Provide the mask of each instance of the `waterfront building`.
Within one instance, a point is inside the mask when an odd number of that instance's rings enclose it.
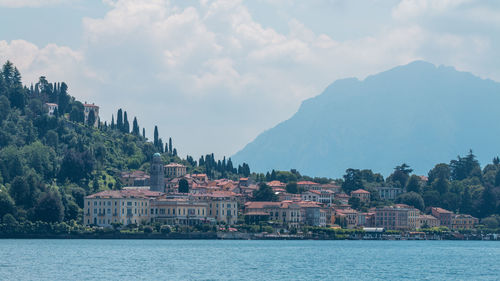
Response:
[[[353,228],[357,226],[358,224],[359,218],[359,214],[356,210],[349,208],[350,209],[336,210],[336,216],[345,220],[346,226],[348,228]]]
[[[109,226],[113,223],[121,223],[122,225],[135,224],[142,224],[150,221],[150,217],[149,208],[152,200],[161,196],[163,193],[151,191],[146,189],[126,189],[122,190],[109,190],[90,195],[84,198],[84,224],[88,225]]]
[[[416,229],[417,227],[419,211],[416,209],[407,205],[401,204],[397,204],[393,206],[380,207],[375,209],[375,227],[382,227],[387,229],[400,230],[409,230]]]
[[[417,228],[422,228],[426,227],[430,228],[434,227],[438,227],[440,224],[439,220],[435,217],[431,215],[427,215],[423,214],[417,216]]]
[[[441,227],[442,226],[445,226],[449,228],[451,228],[452,224],[452,218],[453,212],[449,211],[439,207],[432,207],[431,210],[432,215],[437,218],[440,222]]]
[[[150,212],[152,221],[160,222],[171,225],[195,225],[210,222],[215,222],[215,219],[209,219],[207,214],[208,208],[208,204],[205,202],[201,202],[184,198],[160,198],[151,202]]]
[[[197,201],[206,202],[208,205],[208,214],[207,216],[214,219],[218,222],[223,222],[227,224],[235,224],[237,220],[238,216],[238,201],[236,193],[225,191],[216,191],[211,193],[201,194],[190,194],[190,197]]]
[[[254,222],[258,219],[263,219],[267,217],[269,221],[276,222],[283,225],[287,225],[289,227],[297,227],[302,221],[302,217],[301,206],[296,202],[287,201],[285,202],[247,202],[245,205],[245,220],[250,222]]]
[[[165,176],[168,178],[175,178],[184,176],[187,172],[187,170],[186,166],[181,164],[175,163],[171,163],[164,166]]]
[[[451,229],[455,230],[462,229],[471,229],[475,227],[478,223],[478,219],[470,215],[466,214],[454,214],[453,216],[452,214],[451,225]]]

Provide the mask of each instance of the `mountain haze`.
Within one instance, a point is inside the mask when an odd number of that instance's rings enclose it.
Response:
[[[500,152],[500,83],[479,78],[469,73],[456,71],[453,67],[438,66],[420,60],[368,77],[363,81],[353,78],[338,80],[326,88],[322,94],[303,102],[297,113],[289,119],[266,131],[233,156],[236,163],[248,162],[254,171],[264,172],[272,169],[287,170],[294,168],[306,175],[340,177],[347,168],[367,168],[388,175],[396,165],[406,162],[418,173],[425,174],[438,162],[448,162],[459,154],[463,155],[472,149],[482,163],[488,162]]]

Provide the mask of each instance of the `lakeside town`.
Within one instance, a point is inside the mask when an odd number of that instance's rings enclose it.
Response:
[[[100,120],[100,107],[94,103],[80,102],[68,94],[66,83],[50,83],[42,76],[34,86],[22,88],[19,78],[11,83],[11,96],[1,95],[0,100],[6,118],[0,122],[5,133],[0,151],[0,238],[185,238],[230,239],[456,239],[497,240],[500,221],[498,214],[499,207],[496,194],[500,188],[500,158],[496,157],[482,169],[471,149],[467,156],[435,165],[426,176],[418,175],[405,163],[394,168],[394,172],[386,178],[368,169],[363,170],[348,168],[342,179],[303,176],[296,170],[261,173],[251,172],[248,164],[234,165],[231,158],[216,160],[213,153],[202,157],[197,161],[187,154],[185,158],[180,158],[171,138],[163,142],[155,125],[153,141],[147,139],[144,128],[140,129],[136,116],[129,124],[127,113],[120,108],[109,124]],[[3,73],[16,73],[17,69],[7,61]],[[17,75],[4,75],[7,80]]]
[[[265,238],[272,239],[299,239],[309,237],[319,237],[301,231],[302,229],[349,230],[343,238],[356,239],[498,239],[496,234],[478,237],[464,234],[478,226],[479,220],[468,214],[457,214],[439,207],[430,207],[428,215],[407,204],[392,204],[361,211],[352,206],[352,201],[368,205],[372,199],[372,193],[363,189],[358,189],[346,194],[338,184],[333,181],[325,184],[308,181],[296,182],[297,189],[302,192],[296,194],[287,192],[287,185],[277,180],[259,183],[253,182],[248,178],[241,178],[237,181],[228,179],[210,180],[206,174],[187,174],[187,167],[178,163],[163,164],[160,154],[156,153],[153,157],[149,173],[142,171],[122,171],[121,180],[125,186],[120,190],[109,190],[96,193],[85,197],[84,210],[84,224],[88,226],[110,227],[125,227],[158,223],[169,227],[209,225],[216,226],[219,233],[218,238],[235,239]],[[381,186],[376,188],[380,198],[392,203],[404,190],[400,188]],[[277,201],[256,201],[256,194],[267,189],[271,191]],[[251,236],[246,233],[249,226],[265,225],[265,230]],[[427,179],[422,175],[422,182]]]

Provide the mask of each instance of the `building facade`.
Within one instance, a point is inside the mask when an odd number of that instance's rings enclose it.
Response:
[[[187,174],[187,169],[184,165],[176,163],[171,163],[169,164],[164,166],[165,172],[165,176],[168,178],[172,178],[181,177]]]

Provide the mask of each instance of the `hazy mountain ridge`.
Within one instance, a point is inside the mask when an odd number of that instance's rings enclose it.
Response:
[[[289,119],[264,132],[232,158],[237,162],[247,162],[257,171],[295,168],[306,174],[320,176],[339,176],[348,168],[368,168],[388,174],[394,166],[406,161],[420,173],[426,173],[435,163],[446,162],[472,148],[483,163],[500,151],[500,130],[497,106],[500,102],[500,83],[479,78],[469,73],[456,71],[453,67],[438,66],[420,60],[368,77],[362,81],[352,78],[338,80],[327,87],[323,93],[303,102],[297,113]]]

